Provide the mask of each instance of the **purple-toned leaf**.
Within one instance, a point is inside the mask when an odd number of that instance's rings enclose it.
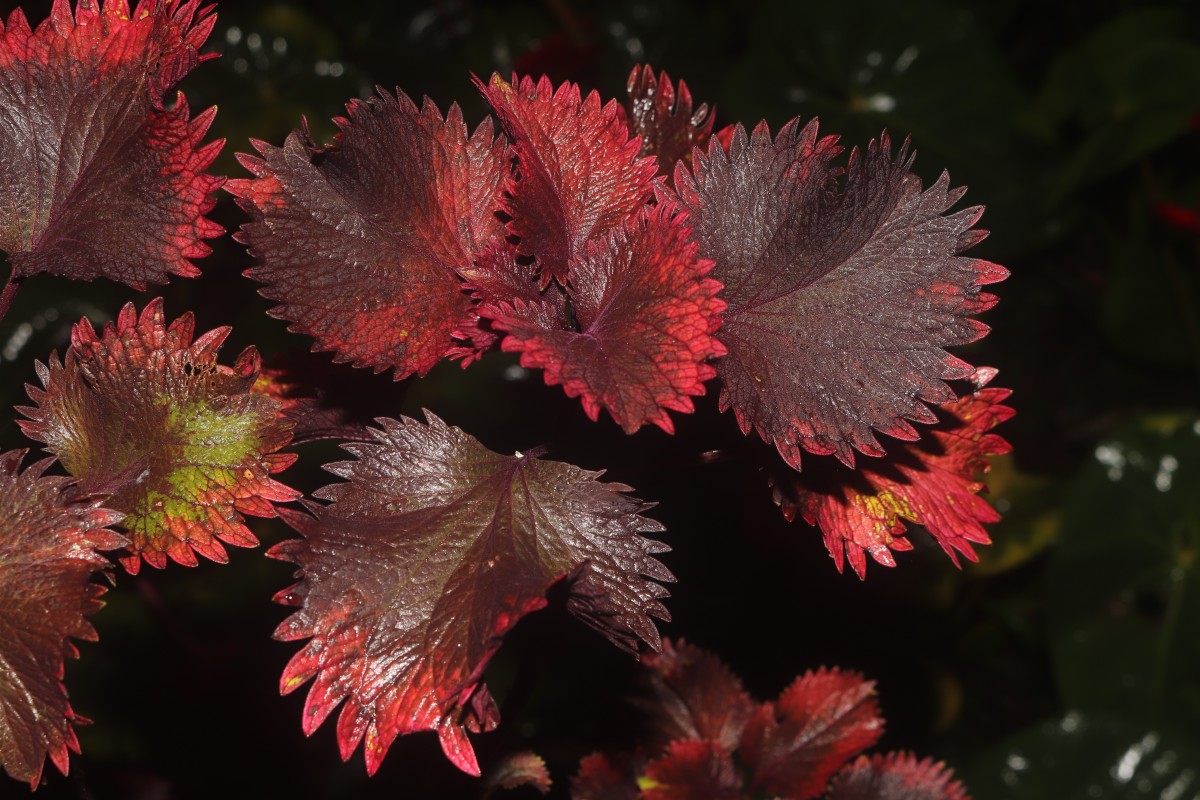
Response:
[[[428,423],[381,419],[375,443],[345,445],[359,460],[331,465],[329,470],[348,480],[315,493],[330,505],[309,507],[315,517],[290,513],[284,518],[304,536],[273,547],[271,555],[299,564],[300,582],[277,595],[280,602],[301,607],[275,631],[282,641],[308,640],[285,669],[280,688],[288,693],[312,679],[302,725],[310,734],[344,701],[337,727],[342,756],[347,759],[364,738],[367,769],[373,774],[397,735],[436,729],[447,757],[466,772],[480,774],[466,731],[488,730],[498,723],[498,711],[482,679],[483,670],[506,634],[523,616],[545,606],[548,587],[565,578],[571,584],[568,607],[621,647],[635,651],[639,640],[657,649],[660,640],[650,616],[668,617],[660,601],[667,591],[646,577],[671,581],[671,574],[651,555],[667,548],[638,534],[663,528],[640,514],[647,507],[626,495],[627,486],[597,482],[598,473],[526,455],[505,456],[489,451],[468,435],[430,415]]]
[[[729,354],[718,363],[722,411],[732,408],[743,433],[752,429],[776,447],[789,465],[799,468],[801,449],[854,463],[854,449],[871,456],[884,454],[875,431],[908,441],[919,437],[909,421],[932,423],[936,418],[926,404],[950,403],[955,396],[944,381],[969,376],[973,368],[944,350],[983,337],[988,328],[971,317],[996,302],[978,287],[1003,279],[1008,273],[996,264],[959,255],[984,235],[972,228],[982,212],[977,206],[946,214],[964,191],[950,188],[947,174],[923,191],[906,144],[894,154],[886,134],[863,151],[853,151],[844,173],[831,162],[840,149],[832,136],[818,139],[815,121],[803,127],[794,119],[773,140],[764,122],[750,136],[738,125],[726,149],[715,139],[688,169],[678,164],[674,179],[702,255],[717,263],[711,275],[724,284],[727,307],[719,337]]]
[[[466,269],[504,229],[496,216],[502,182],[508,169],[503,142],[493,137],[490,119],[468,136],[459,108],[452,104],[445,118],[428,99],[420,110],[405,94],[381,92],[367,100],[350,102],[347,117],[334,120],[341,130],[334,144],[320,148],[305,130],[294,130],[281,148],[255,141],[260,157],[241,155],[241,163],[256,177],[230,181],[228,189],[252,218],[239,235],[260,262],[246,274],[264,285],[260,293],[279,304],[271,313],[290,322],[293,331],[314,336],[316,349],[335,351],[335,359],[378,370],[395,369],[395,379],[426,372],[457,346],[452,334],[467,317],[471,302],[457,273]]]
[[[928,759],[918,760],[915,756],[905,753],[891,753],[872,757],[862,756],[835,775],[827,800],[971,800],[961,782],[953,779],[953,773],[942,763]]]
[[[87,281],[103,276],[141,289],[148,283],[165,283],[171,274],[192,278],[200,273],[190,260],[210,253],[202,240],[219,235],[223,228],[204,218],[215,203],[211,195],[224,180],[204,173],[220,150],[222,141],[200,144],[215,114],[215,107],[191,120],[187,101],[173,86],[206,57],[198,52],[214,26],[212,7],[200,8],[198,0],[170,4],[143,0],[131,13],[126,0],[81,0],[73,14],[68,0],[55,0],[49,18],[32,30],[19,8],[0,24],[0,182],[6,199],[0,205],[0,248],[12,262],[14,282],[42,271]]]
[[[124,547],[126,539],[106,528],[122,519],[119,513],[100,507],[99,501],[72,497],[69,478],[41,476],[51,462],[50,458],[19,470],[24,451],[11,451],[0,455],[0,609],[0,761],[8,774],[37,788],[47,756],[66,775],[69,751],[79,752],[79,744],[71,724],[87,722],[72,710],[63,684],[64,658],[79,655],[70,639],[96,640],[96,632],[86,617],[99,609],[104,587],[92,581],[93,574],[111,567],[110,562],[95,551]]]
[[[650,671],[649,685],[652,695],[640,704],[650,713],[654,732],[649,744],[659,750],[675,740],[709,740],[732,752],[738,747],[744,729],[756,706],[738,679],[720,659],[710,652],[681,641],[676,644],[664,639],[662,653],[646,656],[642,661]]]

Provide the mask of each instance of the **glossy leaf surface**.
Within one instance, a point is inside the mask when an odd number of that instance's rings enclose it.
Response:
[[[853,466],[855,450],[871,455],[884,454],[874,431],[909,441],[919,437],[909,421],[934,422],[928,403],[941,404],[955,399],[945,380],[971,375],[972,368],[943,349],[979,339],[988,328],[971,317],[996,301],[978,287],[1005,278],[1007,271],[991,263],[957,255],[984,236],[971,228],[983,211],[977,207],[945,214],[964,192],[950,187],[946,174],[926,190],[911,169],[907,143],[894,154],[886,134],[864,151],[853,151],[843,176],[831,160],[840,150],[833,137],[817,138],[817,124],[791,121],[773,139],[764,123],[750,135],[738,126],[727,151],[715,142],[690,167],[676,167],[675,185],[686,208],[701,255],[716,261],[712,276],[723,283],[728,304],[719,338],[730,354],[718,364],[722,410],[733,409],[743,433],[753,429],[776,447],[789,465],[799,468],[801,449],[835,456]]]
[[[67,0],[55,0],[50,16],[32,31],[22,11],[16,10],[0,26],[0,182],[7,198],[0,206],[0,250],[8,253],[16,280],[42,271],[88,281],[103,276],[141,289],[148,283],[165,283],[170,275],[193,277],[200,273],[190,260],[210,253],[203,240],[221,234],[221,227],[203,217],[215,203],[210,196],[224,180],[204,173],[223,143],[201,144],[216,108],[191,119],[188,103],[173,87],[200,62],[209,58],[198,53],[216,22],[210,7],[201,9],[198,0],[168,4],[144,0],[131,12],[127,0],[81,1],[73,13]]]
[[[691,94],[685,82],[679,80],[677,88],[665,71],[657,75],[649,66],[637,65],[631,73],[626,84],[628,124],[632,135],[640,137],[642,141],[642,155],[656,155],[660,175],[671,177],[674,173],[675,164],[679,162],[690,163],[693,149],[705,147],[712,133],[715,116],[704,103],[694,108]]]
[[[329,469],[348,481],[316,492],[331,505],[309,507],[316,517],[289,513],[286,518],[305,538],[280,543],[270,553],[300,565],[300,582],[277,596],[281,602],[302,607],[275,632],[282,641],[309,640],[286,667],[280,687],[286,694],[312,679],[302,725],[309,734],[344,701],[338,722],[338,739],[344,759],[365,739],[366,768],[373,774],[396,736],[412,732],[436,729],[447,757],[467,773],[480,774],[466,731],[493,729],[500,717],[481,675],[506,634],[523,616],[545,606],[548,587],[561,580],[570,580],[569,608],[621,647],[635,651],[639,640],[657,649],[660,639],[649,616],[666,617],[664,588],[642,576],[671,581],[671,574],[651,555],[667,548],[639,534],[662,526],[640,515],[646,506],[624,494],[628,487],[597,482],[598,474],[520,454],[505,456],[492,452],[460,430],[431,415],[428,423],[382,419],[374,443],[345,445],[359,460],[331,465]]]
[[[239,236],[261,263],[246,274],[264,285],[260,293],[279,304],[271,313],[290,322],[293,331],[314,336],[317,349],[334,351],[336,359],[379,370],[394,369],[396,379],[426,372],[455,346],[452,334],[467,317],[470,301],[459,276],[503,228],[494,214],[507,170],[503,143],[493,137],[490,120],[469,136],[458,106],[451,106],[445,118],[428,99],[420,109],[404,94],[383,92],[365,101],[351,101],[346,117],[334,120],[342,131],[333,145],[318,147],[306,130],[294,130],[281,148],[255,141],[260,157],[242,155],[241,162],[256,177],[230,182],[229,188],[252,219]]]

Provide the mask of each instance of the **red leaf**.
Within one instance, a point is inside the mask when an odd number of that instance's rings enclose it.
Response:
[[[834,777],[828,800],[969,800],[969,796],[961,783],[953,779],[953,774],[944,764],[925,759],[918,761],[915,756],[905,753],[891,753],[885,756],[879,755],[871,757],[862,756]]]
[[[694,147],[704,148],[711,135],[715,117],[706,104],[702,104],[693,111],[692,98],[685,82],[680,81],[676,91],[665,71],[657,77],[651,68],[640,65],[634,67],[627,81],[627,104],[628,122],[631,134],[642,138],[641,154],[657,156],[659,175],[672,177],[677,161],[690,164]]]
[[[248,347],[229,368],[217,364],[217,356],[230,328],[217,328],[193,341],[194,320],[190,312],[166,326],[161,297],[148,303],[140,317],[131,303],[98,335],[86,318],[73,327],[71,345],[62,363],[52,354],[48,365],[35,364],[44,389],[26,387],[36,406],[17,409],[30,419],[18,421],[23,431],[56,455],[86,493],[109,495],[106,504],[123,515],[133,554],[120,560],[130,573],[138,572],[142,560],[161,569],[169,559],[194,567],[197,554],[222,563],[228,559],[221,542],[244,548],[258,544],[241,515],[275,516],[274,502],[292,501],[300,494],[269,477],[293,463],[296,456],[275,453],[290,441],[290,433],[279,418],[279,401],[251,391],[259,372],[259,355]]]
[[[535,753],[526,751],[512,754],[504,758],[498,766],[489,775],[487,781],[488,792],[484,796],[489,798],[495,789],[513,789],[523,786],[531,786],[544,795],[550,791],[552,781],[543,759]]]
[[[172,93],[174,85],[206,57],[197,53],[216,23],[210,7],[199,9],[198,0],[170,4],[143,0],[131,14],[126,1],[81,2],[73,15],[67,0],[55,0],[50,16],[33,31],[19,9],[0,25],[0,107],[5,110],[4,136],[0,138],[0,185],[4,186],[5,202],[0,205],[0,249],[10,256],[15,281],[43,271],[86,281],[103,276],[142,289],[146,283],[165,283],[171,274],[193,278],[200,273],[189,260],[210,253],[202,240],[222,234],[222,228],[203,217],[215,203],[210,196],[224,180],[204,174],[224,142],[200,144],[217,110],[213,108],[191,120],[183,93]]]
[[[641,796],[634,776],[625,762],[615,763],[602,753],[593,753],[583,758],[580,763],[579,773],[571,779],[571,800],[640,800]]]
[[[721,409],[732,408],[744,434],[753,429],[777,448],[788,464],[798,469],[801,447],[813,453],[832,454],[852,466],[854,449],[873,456],[884,453],[872,430],[909,441],[919,436],[907,420],[933,422],[935,417],[925,404],[951,402],[954,392],[942,381],[969,375],[972,368],[943,349],[981,338],[988,327],[969,317],[994,305],[994,296],[980,292],[979,285],[1001,280],[1008,272],[992,263],[956,255],[982,238],[982,232],[970,229],[982,212],[977,206],[942,216],[963,194],[950,188],[947,175],[922,192],[906,143],[893,158],[888,137],[852,154],[840,189],[831,160],[839,151],[832,136],[818,140],[815,121],[803,128],[793,119],[773,141],[764,122],[750,136],[736,127],[727,153],[716,140],[688,169],[677,165],[675,179],[702,255],[717,262],[712,275],[724,284],[727,309],[719,337],[730,353],[716,365],[722,382]]]
[[[906,537],[904,520],[925,526],[957,566],[959,553],[973,561],[979,560],[971,544],[990,544],[990,539],[982,524],[999,521],[1000,517],[978,493],[985,487],[976,477],[990,469],[986,456],[1004,454],[1011,449],[1008,443],[990,430],[1013,415],[1013,409],[1001,404],[1011,394],[1007,389],[979,388],[974,393],[941,407],[942,422],[919,442],[900,444],[882,459],[862,461],[854,474],[841,467],[823,471],[811,467],[803,473],[778,474],[775,478],[775,498],[790,521],[799,511],[806,521],[821,528],[828,549],[840,572],[846,558],[860,578],[866,574],[865,552],[887,567],[896,565],[890,552],[913,549]],[[996,374],[992,368],[979,368],[974,379],[981,388]]]
[[[639,142],[630,138],[620,108],[614,100],[602,107],[595,91],[581,101],[579,86],[566,82],[554,91],[549,79],[513,78],[513,86],[494,74],[489,84],[474,80],[497,114],[519,165],[519,177],[510,179],[504,209],[512,218],[508,231],[520,237],[519,253],[539,259],[543,286],[553,279],[565,286],[577,259],[584,257],[588,242],[618,229],[649,200],[656,166],[653,158],[638,158]]]
[[[8,774],[37,788],[47,756],[64,775],[68,770],[68,751],[80,752],[72,724],[87,722],[72,710],[63,683],[64,658],[79,655],[69,638],[96,640],[96,632],[86,618],[100,608],[104,587],[91,581],[93,574],[112,565],[95,551],[123,547],[127,540],[104,527],[119,522],[121,514],[100,507],[97,500],[75,500],[64,490],[69,478],[40,476],[50,462],[49,458],[20,471],[23,450],[0,454],[0,569],[0,721],[0,760]]]
[[[782,694],[776,703],[762,705],[747,725],[739,754],[753,773],[755,786],[770,794],[801,800],[818,796],[824,791],[827,781],[848,760],[876,742],[884,727],[874,696],[874,682],[864,681],[858,674],[824,669],[802,675]]]
[[[671,744],[663,755],[648,765],[643,778],[639,780],[643,800],[737,800],[743,797],[742,778],[734,764],[730,753],[716,743],[708,741],[679,741]]]
[[[745,691],[739,679],[712,653],[681,641],[676,646],[664,639],[662,653],[644,657],[643,662],[651,671],[650,687],[653,697],[642,704],[651,712],[656,735],[651,743],[658,749],[675,740],[708,740],[731,752],[737,748],[744,729],[756,706]]]
[[[525,455],[504,456],[491,452],[463,432],[430,415],[429,424],[381,419],[376,443],[345,445],[359,460],[331,465],[328,469],[350,482],[329,486],[315,494],[333,503],[309,508],[318,519],[291,513],[284,518],[305,537],[276,545],[270,554],[299,564],[301,581],[276,599],[302,608],[277,628],[281,640],[309,639],[285,669],[280,689],[286,694],[313,678],[302,725],[309,734],[344,700],[337,731],[343,759],[364,739],[368,773],[374,773],[396,735],[437,729],[447,757],[467,773],[480,774],[466,731],[488,730],[498,723],[498,711],[481,679],[484,669],[505,635],[523,616],[544,606],[547,588],[566,577],[571,581],[571,609],[622,647],[635,650],[639,638],[657,649],[659,637],[648,615],[666,618],[663,587],[640,576],[671,581],[671,574],[650,555],[667,548],[638,534],[663,528],[640,515],[646,506],[622,494],[628,487],[595,481],[599,474]]]
[[[348,104],[348,117],[334,120],[342,130],[333,146],[317,147],[306,130],[293,131],[281,148],[255,141],[262,158],[242,155],[239,160],[256,178],[230,181],[229,190],[253,219],[238,236],[261,262],[246,275],[265,284],[260,293],[281,304],[270,313],[291,322],[290,330],[315,336],[315,349],[335,351],[335,359],[378,370],[395,369],[395,379],[426,372],[456,346],[452,334],[467,316],[470,302],[455,271],[466,269],[503,227],[494,214],[507,165],[501,140],[493,139],[491,121],[484,121],[469,138],[459,108],[452,104],[445,118],[428,99],[420,111],[404,93],[380,95]]]
[[[544,369],[547,385],[561,384],[568,396],[580,396],[587,416],[596,421],[602,406],[628,434],[648,423],[654,423],[669,433],[674,430],[667,409],[688,413],[694,411],[690,396],[704,394],[703,383],[717,373],[706,361],[725,351],[714,336],[725,303],[715,296],[721,285],[706,276],[712,263],[697,257],[696,246],[688,240],[688,230],[666,205],[643,211],[624,228],[592,241],[575,263],[568,295],[580,330],[565,329],[558,306],[551,301],[499,303],[479,307],[480,314],[491,319],[495,327],[506,332],[501,349],[520,353],[523,366]]]

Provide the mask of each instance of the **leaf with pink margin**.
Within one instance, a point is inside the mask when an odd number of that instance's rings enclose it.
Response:
[[[194,319],[189,312],[166,326],[161,298],[155,298],[139,315],[131,303],[98,335],[86,318],[73,327],[71,345],[61,363],[54,353],[47,364],[35,364],[43,387],[26,386],[34,406],[17,408],[29,419],[17,421],[24,433],[56,455],[84,492],[107,496],[107,506],[126,515],[122,525],[130,541],[131,555],[119,559],[129,573],[138,573],[142,561],[161,569],[171,560],[190,567],[197,564],[197,554],[224,564],[229,559],[221,542],[244,548],[259,544],[245,524],[242,514],[275,517],[275,503],[295,500],[299,493],[269,477],[295,462],[295,455],[276,452],[290,442],[290,429],[281,418],[278,400],[251,391],[259,373],[260,359],[254,347],[245,349],[230,368],[217,364],[218,351],[231,329],[217,328],[193,340]]]
[[[641,138],[641,155],[653,155],[657,158],[659,175],[670,179],[678,162],[690,163],[693,149],[705,147],[712,133],[716,113],[703,103],[693,111],[693,101],[686,83],[680,80],[676,89],[665,71],[656,76],[653,69],[647,66],[636,65],[627,80],[627,118],[631,135]]]
[[[719,337],[730,353],[718,363],[722,410],[733,409],[743,434],[753,430],[776,447],[789,465],[799,469],[801,450],[834,455],[852,467],[855,451],[877,456],[884,452],[873,430],[907,441],[919,438],[909,420],[931,424],[936,418],[926,403],[943,404],[955,398],[945,381],[971,375],[972,368],[943,349],[977,340],[989,329],[971,316],[992,307],[996,298],[978,287],[1004,279],[1008,271],[988,262],[958,255],[984,236],[971,228],[983,212],[978,206],[944,215],[964,191],[950,189],[947,174],[923,191],[906,144],[893,154],[886,134],[863,151],[853,150],[844,173],[831,162],[840,150],[834,137],[817,138],[816,121],[802,127],[793,119],[773,138],[764,122],[749,136],[737,125],[726,150],[716,138],[688,169],[677,164],[674,181],[702,255],[716,263],[712,276],[724,284],[728,305]]]
[[[507,183],[504,210],[511,218],[507,229],[520,238],[519,253],[538,258],[543,287],[552,280],[567,286],[576,259],[582,257],[589,242],[619,228],[650,200],[656,167],[654,158],[638,158],[640,143],[629,136],[621,109],[614,100],[602,106],[595,91],[582,100],[578,85],[564,82],[556,91],[548,78],[513,77],[511,85],[495,73],[487,85],[476,78],[476,84],[496,113],[511,143],[511,151],[518,163],[518,173]]]
[[[780,796],[801,800],[818,797],[822,794],[830,777],[850,759],[875,743],[883,732],[883,723],[875,698],[874,684],[855,673],[823,668],[800,676],[775,702],[761,705],[747,725],[738,754],[753,774],[753,785],[771,796]]]
[[[604,407],[625,432],[631,434],[648,422],[670,433],[675,429],[667,410],[690,414],[694,409],[691,397],[705,393],[704,383],[717,373],[708,361],[725,353],[715,335],[725,303],[716,296],[721,285],[707,276],[713,265],[698,257],[696,246],[689,241],[686,221],[666,205],[644,210],[624,228],[591,242],[575,263],[568,295],[579,330],[564,328],[555,307],[544,302],[516,302],[480,306],[479,313],[506,334],[500,346],[507,352],[520,352],[522,366],[543,369],[547,385],[561,384],[568,395],[580,397],[586,414],[594,421]]]
[[[985,487],[978,477],[991,469],[987,457],[1010,452],[1010,444],[990,430],[1016,413],[1003,403],[1010,395],[1009,390],[986,386],[997,372],[993,368],[979,368],[971,380],[977,390],[938,409],[939,421],[920,442],[902,443],[880,459],[863,460],[853,472],[839,465],[810,462],[803,474],[782,468],[771,472],[775,500],[790,521],[798,514],[822,531],[826,546],[840,571],[847,559],[860,579],[866,575],[865,553],[884,566],[896,566],[891,552],[912,550],[912,544],[906,537],[905,521],[924,526],[958,567],[958,555],[978,561],[973,545],[992,542],[982,524],[997,522],[1001,517],[979,494]]]
[[[190,261],[211,252],[203,240],[220,235],[224,229],[204,217],[215,203],[211,195],[225,179],[205,174],[224,142],[201,143],[217,109],[213,108],[192,119],[183,93],[173,93],[174,85],[201,62],[216,56],[198,53],[216,23],[211,7],[200,8],[198,0],[170,4],[142,0],[131,14],[126,0],[81,1],[73,14],[67,0],[55,0],[49,18],[32,30],[19,8],[0,24],[0,182],[7,198],[0,206],[0,248],[12,262],[14,283],[41,271],[87,281],[103,276],[142,289],[148,283],[166,283],[170,275],[193,277],[200,273]]]
[[[527,455],[504,456],[490,451],[462,431],[429,414],[429,421],[380,419],[374,443],[345,445],[358,460],[330,465],[328,469],[349,482],[326,487],[314,495],[332,503],[308,506],[314,516],[288,512],[284,517],[304,538],[276,544],[270,555],[299,564],[300,582],[276,596],[279,602],[301,607],[275,631],[283,641],[308,640],[285,668],[280,690],[287,694],[312,679],[302,724],[309,735],[341,704],[336,734],[344,760],[363,742],[368,773],[374,773],[397,735],[436,729],[447,757],[466,773],[480,774],[467,731],[489,730],[498,723],[499,714],[481,675],[507,632],[527,614],[546,606],[546,591],[561,579],[570,582],[568,607],[620,647],[636,652],[639,640],[656,649],[660,639],[650,616],[669,618],[660,601],[667,591],[653,580],[674,580],[653,555],[667,548],[638,532],[663,530],[659,524],[640,515],[647,507],[624,494],[629,487],[597,482],[597,473]]]
[[[237,236],[260,262],[245,274],[264,285],[260,293],[279,304],[269,313],[290,322],[290,330],[315,337],[314,349],[334,351],[336,360],[380,371],[393,368],[395,379],[425,373],[457,346],[452,335],[469,314],[471,303],[459,277],[504,229],[495,214],[507,168],[503,141],[493,136],[490,118],[469,135],[458,106],[452,105],[444,118],[430,100],[419,109],[405,94],[380,91],[378,95],[349,103],[347,117],[334,120],[341,130],[333,145],[319,148],[306,130],[293,130],[282,147],[255,141],[260,157],[242,154],[239,159],[255,178],[229,181],[228,188],[252,219]]]
[[[96,551],[125,547],[127,540],[107,528],[121,520],[121,514],[100,506],[100,500],[77,497],[69,478],[42,476],[50,458],[19,470],[24,451],[11,451],[0,455],[0,609],[0,715],[0,760],[9,776],[38,787],[47,756],[64,775],[68,772],[69,751],[79,752],[79,744],[72,725],[88,722],[72,710],[63,682],[64,658],[79,656],[70,639],[96,640],[96,632],[86,617],[99,610],[105,587],[91,579],[113,565]]]
[[[954,779],[952,771],[943,763],[927,759],[918,760],[914,755],[906,753],[891,753],[872,757],[862,756],[839,772],[833,779],[827,800],[971,800],[962,783]]]

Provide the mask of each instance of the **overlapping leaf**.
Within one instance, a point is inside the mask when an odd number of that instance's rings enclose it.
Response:
[[[216,18],[196,0],[174,3],[142,0],[131,14],[127,0],[82,0],[73,14],[67,0],[55,0],[49,18],[32,30],[20,9],[0,24],[0,186],[4,186],[5,200],[0,206],[0,248],[12,261],[14,282],[42,271],[84,280],[106,277],[136,286],[166,282],[170,274],[192,277],[199,273],[189,260],[210,252],[202,240],[219,235],[223,229],[203,217],[215,202],[210,196],[223,180],[204,173],[223,143],[200,144],[215,114],[215,107],[191,120],[187,102],[173,86],[206,57],[198,52],[211,31]]]
[[[794,119],[773,139],[764,123],[750,135],[736,127],[727,152],[716,140],[688,169],[678,164],[674,178],[702,255],[717,262],[712,275],[725,285],[726,312],[719,337],[730,353],[718,365],[722,410],[732,408],[744,433],[754,429],[794,467],[799,467],[801,448],[853,464],[855,450],[875,456],[884,452],[873,431],[912,441],[919,436],[908,420],[934,422],[928,403],[947,403],[955,398],[944,380],[968,376],[973,369],[943,349],[972,341],[987,333],[987,327],[970,316],[993,306],[996,299],[978,288],[1007,276],[1003,267],[957,254],[983,238],[973,227],[982,209],[970,208],[946,215],[963,191],[950,189],[946,174],[926,190],[911,170],[907,144],[893,154],[886,135],[863,152],[853,151],[841,183],[832,159],[839,151],[832,136],[818,139],[815,121],[803,127]]]
[[[658,77],[650,67],[639,65],[634,67],[627,81],[627,116],[631,134],[641,138],[641,154],[657,156],[659,175],[673,176],[676,162],[690,163],[693,149],[705,147],[712,133],[715,116],[703,102],[693,111],[693,101],[686,83],[680,80],[677,90],[664,70]]]
[[[420,110],[404,93],[382,93],[348,105],[348,117],[335,120],[342,131],[334,145],[319,148],[305,129],[294,131],[281,148],[255,141],[260,157],[241,155],[241,162],[256,178],[230,181],[229,188],[252,219],[239,236],[261,263],[246,274],[265,284],[261,294],[281,304],[270,313],[291,322],[291,330],[315,336],[317,348],[334,351],[336,359],[379,370],[394,369],[396,379],[424,373],[456,347],[453,333],[467,317],[470,301],[458,277],[504,229],[494,214],[508,167],[502,142],[494,137],[488,120],[469,137],[458,106],[451,106],[445,118],[428,99]]]
[[[739,746],[745,726],[757,707],[745,690],[736,675],[714,654],[681,641],[676,644],[664,639],[662,652],[643,659],[643,663],[650,671],[650,697],[642,703],[653,721],[653,744],[663,747],[675,740],[706,740],[715,742],[731,753]]]
[[[970,800],[961,782],[955,780],[944,764],[928,759],[918,760],[915,756],[905,753],[891,753],[872,757],[862,756],[844,769],[833,779],[828,800]]]
[[[501,349],[521,353],[523,366],[544,369],[546,384],[562,384],[568,396],[579,396],[589,417],[595,421],[602,406],[630,434],[646,423],[654,423],[670,433],[674,430],[667,409],[688,413],[694,409],[690,396],[704,394],[703,384],[717,373],[707,360],[725,353],[715,336],[724,302],[716,297],[721,285],[707,276],[712,263],[699,258],[682,220],[665,206],[643,211],[623,228],[593,240],[574,262],[571,286],[566,289],[579,330],[564,326],[559,305],[550,300],[484,304],[478,312],[506,334]]]
[[[566,286],[575,260],[583,256],[588,242],[619,228],[649,200],[656,168],[654,158],[638,158],[639,143],[631,138],[616,100],[602,106],[595,91],[582,100],[578,85],[565,83],[555,90],[548,79],[514,78],[511,84],[494,74],[488,84],[475,81],[497,114],[518,163],[518,175],[508,183],[504,209],[512,219],[507,229],[520,238],[519,253],[537,258],[542,271],[542,286],[554,279]]]
[[[68,772],[68,750],[80,751],[72,723],[86,721],[72,710],[62,682],[65,657],[78,656],[70,638],[94,640],[97,635],[86,617],[100,608],[104,587],[91,580],[93,574],[112,565],[95,551],[124,547],[126,540],[106,527],[119,521],[122,515],[104,508],[95,500],[75,499],[65,490],[70,479],[41,476],[50,461],[44,460],[20,472],[21,450],[0,454],[0,609],[0,760],[9,776],[38,786],[47,755],[61,772]]]
[[[29,419],[18,421],[24,431],[57,456],[85,493],[108,495],[107,506],[123,513],[132,553],[120,561],[132,574],[138,572],[143,557],[152,567],[165,567],[168,558],[185,565],[196,565],[196,553],[221,563],[228,559],[221,542],[248,548],[257,544],[241,515],[275,516],[273,503],[294,500],[299,494],[269,477],[290,465],[296,456],[275,452],[290,441],[290,432],[279,416],[280,401],[251,390],[259,372],[259,355],[248,347],[230,368],[217,364],[218,351],[230,328],[213,329],[193,342],[194,318],[188,313],[166,326],[161,299],[154,299],[139,316],[131,303],[98,335],[86,319],[76,324],[65,360],[35,365],[44,388],[27,387],[35,406],[18,409]]]
[[[822,793],[829,778],[848,760],[876,742],[882,733],[883,725],[876,702],[873,682],[864,681],[859,675],[834,669],[821,669],[801,676],[774,703],[763,704],[747,724],[739,752],[754,776],[755,785],[773,796],[796,798],[817,797]]]
[[[745,796],[742,791],[743,780],[734,763],[730,752],[714,742],[697,740],[684,740],[671,743],[664,754],[647,765],[644,775],[639,781],[643,800],[740,800]]]
[[[773,473],[775,499],[789,520],[798,514],[821,529],[827,547],[840,572],[847,559],[859,577],[865,576],[866,554],[887,567],[896,565],[891,552],[913,549],[905,534],[905,521],[924,526],[957,566],[959,553],[972,561],[978,560],[972,544],[988,544],[991,540],[982,524],[999,521],[999,514],[978,494],[985,487],[978,477],[991,469],[986,457],[1006,453],[1011,449],[1007,441],[990,430],[1013,415],[1013,409],[1002,404],[1010,394],[1008,390],[986,386],[997,371],[981,367],[973,378],[976,391],[938,409],[942,420],[919,442],[901,443],[882,459],[864,460],[854,473],[835,464],[828,469],[810,468],[801,473],[780,469]]]
[[[397,735],[436,729],[447,757],[466,772],[480,774],[467,733],[495,727],[499,713],[480,677],[506,632],[525,615],[544,606],[547,588],[561,579],[571,580],[569,607],[620,646],[635,650],[639,639],[657,648],[659,640],[650,616],[667,617],[660,600],[666,590],[642,576],[671,581],[670,573],[650,555],[666,548],[638,533],[662,528],[640,515],[646,506],[622,493],[629,487],[597,482],[597,474],[527,455],[503,456],[489,451],[465,433],[430,415],[429,422],[382,420],[376,443],[346,445],[359,460],[332,465],[329,470],[349,480],[316,493],[331,505],[309,507],[316,517],[289,513],[286,518],[304,537],[279,544],[270,553],[300,565],[300,582],[277,596],[281,602],[302,607],[277,628],[278,639],[308,641],[287,666],[280,687],[286,694],[313,678],[302,725],[309,734],[344,701],[336,728],[344,759],[365,739],[366,769],[373,774]]]

